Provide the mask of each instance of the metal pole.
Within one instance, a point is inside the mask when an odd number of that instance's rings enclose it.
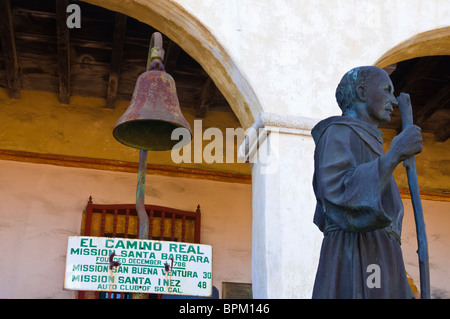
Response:
[[[141,150],[140,151],[139,166],[137,187],[136,196],[136,208],[138,216],[139,222],[139,239],[148,239],[149,231],[149,225],[148,216],[145,210],[145,185],[146,177],[147,155],[147,150]]]
[[[141,148],[140,152],[139,163],[138,178],[136,196],[136,208],[138,216],[139,224],[139,239],[148,239],[149,231],[149,223],[148,216],[145,210],[145,183],[146,177],[147,155],[147,150],[142,150]],[[143,293],[132,293],[132,299],[147,299],[147,294]]]

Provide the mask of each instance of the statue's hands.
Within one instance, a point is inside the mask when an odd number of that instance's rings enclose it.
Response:
[[[422,140],[421,131],[420,127],[414,125],[410,125],[399,134],[392,140],[390,148],[388,152],[394,158],[397,163],[399,163],[410,157],[419,153],[422,151]],[[407,98],[409,99],[409,95]]]
[[[422,152],[422,142],[421,129],[415,125],[411,125],[404,129],[401,133],[394,137],[391,143],[390,148],[385,155],[381,156],[380,161],[380,181],[387,181],[399,163],[418,153]]]
[[[402,106],[403,105],[409,105],[410,109],[411,107],[411,102],[410,95],[402,92],[397,98],[396,98],[400,109]]]

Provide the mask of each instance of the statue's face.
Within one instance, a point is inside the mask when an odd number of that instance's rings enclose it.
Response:
[[[366,93],[366,107],[364,116],[365,120],[377,126],[390,122],[393,109],[398,103],[393,93],[394,91],[392,82],[388,75],[384,70],[380,70],[377,75],[373,77],[365,87]]]

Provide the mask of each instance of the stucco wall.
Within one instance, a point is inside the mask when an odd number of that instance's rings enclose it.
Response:
[[[90,195],[96,203],[135,203],[137,174],[62,167],[39,164],[32,164],[9,161],[0,161],[0,268],[0,298],[74,298],[74,292],[63,290],[67,237],[80,234],[81,216]],[[238,184],[181,178],[175,178],[147,175],[146,203],[194,211],[200,203],[202,214],[201,243],[213,246],[213,283],[221,293],[223,281],[251,283],[251,185]]]
[[[283,0],[269,1],[241,0],[219,1],[187,0],[175,0],[208,28],[223,45],[246,77],[258,97],[264,111],[276,113],[292,114],[315,118],[321,118],[340,112],[335,103],[334,92],[336,85],[345,72],[356,66],[373,64],[393,47],[422,32],[450,25],[450,6],[447,1],[437,0],[399,0],[395,1],[347,0],[309,0],[295,1]]]

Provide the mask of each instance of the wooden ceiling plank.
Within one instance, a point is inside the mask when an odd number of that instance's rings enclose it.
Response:
[[[10,0],[0,0],[0,39],[1,37],[7,80],[10,98],[20,99],[21,89],[21,77],[15,41]]]
[[[106,108],[114,108],[117,97],[118,90],[120,77],[120,69],[121,69],[124,47],[126,32],[127,16],[120,13],[116,13],[115,16],[114,29],[111,58],[110,71],[107,91],[106,102]]]
[[[70,85],[70,49],[69,29],[66,21],[67,19],[66,12],[68,4],[68,0],[56,0],[56,12],[57,44],[58,62],[59,84],[59,100],[61,104],[69,104],[71,92]]]
[[[200,118],[204,118],[209,108],[214,101],[215,97],[215,87],[214,83],[210,77],[208,77],[202,89],[200,97],[195,109],[196,117]]]
[[[438,110],[446,106],[446,105],[450,105],[450,84],[448,84],[440,89],[436,95],[431,99],[429,101],[426,105],[419,109],[414,116],[414,120],[415,124],[419,126],[426,121]]]

